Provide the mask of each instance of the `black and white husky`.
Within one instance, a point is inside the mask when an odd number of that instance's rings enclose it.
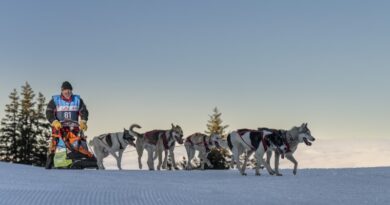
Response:
[[[293,173],[295,175],[297,174],[297,170],[298,164],[297,160],[294,158],[293,153],[297,150],[299,142],[300,143],[304,143],[308,146],[310,146],[313,144],[309,141],[315,141],[315,139],[311,134],[311,132],[307,125],[307,123],[303,123],[300,127],[294,127],[288,131],[284,131],[283,138],[284,143],[286,146],[286,150],[285,157],[294,164],[294,168]],[[275,152],[275,171],[278,176],[279,176],[283,175],[279,173],[279,161],[280,153],[276,151]],[[268,165],[270,163],[270,159],[272,155],[272,149],[267,150],[267,161]],[[265,129],[263,128],[259,128],[259,130]]]
[[[242,175],[246,175],[245,171],[246,167],[246,161],[251,153],[255,152],[256,164],[256,175],[259,176],[260,174],[260,167],[262,164],[266,167],[269,174],[273,175],[275,173],[271,168],[269,164],[264,161],[263,157],[267,150],[272,149],[276,149],[282,152],[286,147],[283,142],[282,137],[279,133],[274,133],[269,131],[263,130],[257,130],[241,129],[230,133],[227,138],[229,147],[233,153],[233,159],[237,164],[237,168]],[[244,153],[248,153],[245,158],[245,162],[241,168],[241,163],[239,157]]]
[[[174,152],[174,145],[176,141],[180,144],[183,144],[183,132],[181,127],[177,125],[176,126],[172,124],[172,128],[169,130],[154,130],[141,134],[133,130],[133,128],[142,128],[138,125],[134,124],[130,130],[130,134],[137,137],[136,144],[136,149],[138,154],[138,158],[139,168],[142,169],[142,163],[141,161],[144,149],[146,149],[148,153],[148,159],[147,163],[150,170],[154,170],[154,159],[157,154],[159,161],[157,168],[160,171],[162,163],[166,168],[167,158],[168,151],[171,157],[174,168],[177,169],[177,166],[175,161]],[[162,162],[162,152],[165,151],[165,157],[164,162]]]
[[[220,135],[216,134],[208,135],[200,133],[196,133],[191,135],[186,139],[186,140],[184,144],[187,152],[188,160],[186,168],[187,170],[191,170],[192,168],[192,164],[191,162],[195,155],[195,151],[199,151],[199,155],[198,155],[201,159],[201,168],[203,171],[206,162],[209,167],[213,167],[210,161],[208,160],[207,156],[210,151],[210,149],[215,147],[220,148],[221,140],[222,140]]]
[[[123,132],[104,134],[93,138],[89,143],[90,146],[93,147],[94,153],[97,159],[98,168],[101,169],[105,169],[104,165],[103,164],[103,159],[107,157],[110,154],[116,159],[118,168],[120,170],[122,169],[121,164],[122,156],[124,151],[129,144],[135,147],[135,142],[134,144],[135,139],[131,134],[130,136],[129,130],[124,129],[124,131]],[[118,155],[115,153],[118,152]],[[129,128],[132,129],[132,127]]]

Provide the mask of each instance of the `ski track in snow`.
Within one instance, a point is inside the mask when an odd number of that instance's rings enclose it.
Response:
[[[270,176],[262,169],[262,176],[258,177],[254,175],[254,170],[248,170],[248,176],[244,177],[239,175],[237,170],[215,171],[128,171],[118,171],[110,170],[106,171],[86,170],[46,170],[42,168],[20,165],[0,163],[0,205],[13,205],[78,204],[87,205],[110,204],[138,204],[142,205],[159,204],[244,204],[280,204],[284,203],[293,204],[390,204],[390,168],[322,169],[304,169],[299,171],[297,176],[292,176],[292,169],[282,169],[283,177]]]

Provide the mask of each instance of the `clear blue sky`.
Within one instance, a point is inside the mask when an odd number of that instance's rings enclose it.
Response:
[[[143,126],[144,130],[156,128],[169,128],[171,122],[181,124],[187,136],[196,131],[204,131],[208,116],[216,105],[222,110],[224,122],[232,129],[264,126],[287,129],[307,121],[313,133],[317,138],[387,138],[390,119],[390,80],[390,1],[259,1],[52,1],[45,1],[0,1],[0,115],[4,116],[4,105],[9,102],[7,96],[13,88],[18,88],[27,80],[36,91],[40,91],[48,97],[59,93],[62,81],[69,80],[73,85],[74,91],[83,97],[90,110],[89,135],[93,135],[120,130],[135,122]]]

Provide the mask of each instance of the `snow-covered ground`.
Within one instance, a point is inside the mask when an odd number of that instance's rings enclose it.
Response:
[[[238,170],[214,171],[154,171],[138,170],[137,155],[133,147],[128,148],[124,154],[123,165],[124,171],[117,171],[116,164],[112,157],[108,157],[104,162],[109,171],[85,170],[47,170],[35,167],[20,165],[0,163],[0,205],[57,205],[80,204],[84,205],[113,204],[183,204],[187,205],[194,204],[321,204],[390,204],[390,140],[318,140],[310,147],[301,144],[295,156],[299,163],[298,176],[292,176],[292,164],[285,160],[281,161],[283,177],[269,176],[263,169],[261,177],[254,176],[254,170],[248,170],[248,177],[239,176]],[[181,159],[185,154],[185,149],[181,146],[176,148],[177,159]],[[143,158],[146,169],[146,154]],[[355,168],[357,167],[372,167],[370,168]]]
[[[201,204],[301,204],[390,204],[390,167],[376,168],[335,169],[300,169],[297,176],[293,176],[290,170],[282,170],[283,177],[270,176],[263,171],[263,175],[259,177],[254,175],[253,170],[248,171],[249,175],[245,177],[239,175],[236,170],[218,171],[165,171],[157,172],[128,170],[124,171],[110,170],[106,171],[84,170],[48,170],[29,166],[0,163],[0,205],[77,205],[104,205],[139,204],[143,205],[160,204],[182,205]]]

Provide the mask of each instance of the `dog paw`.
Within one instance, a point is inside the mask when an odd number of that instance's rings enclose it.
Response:
[[[241,173],[242,176],[247,176],[247,174],[245,173]]]
[[[282,174],[278,173],[276,173],[276,176],[284,176]]]
[[[180,170],[179,167],[174,167],[175,170]]]
[[[259,173],[254,174],[257,176],[261,176],[261,174]]]

